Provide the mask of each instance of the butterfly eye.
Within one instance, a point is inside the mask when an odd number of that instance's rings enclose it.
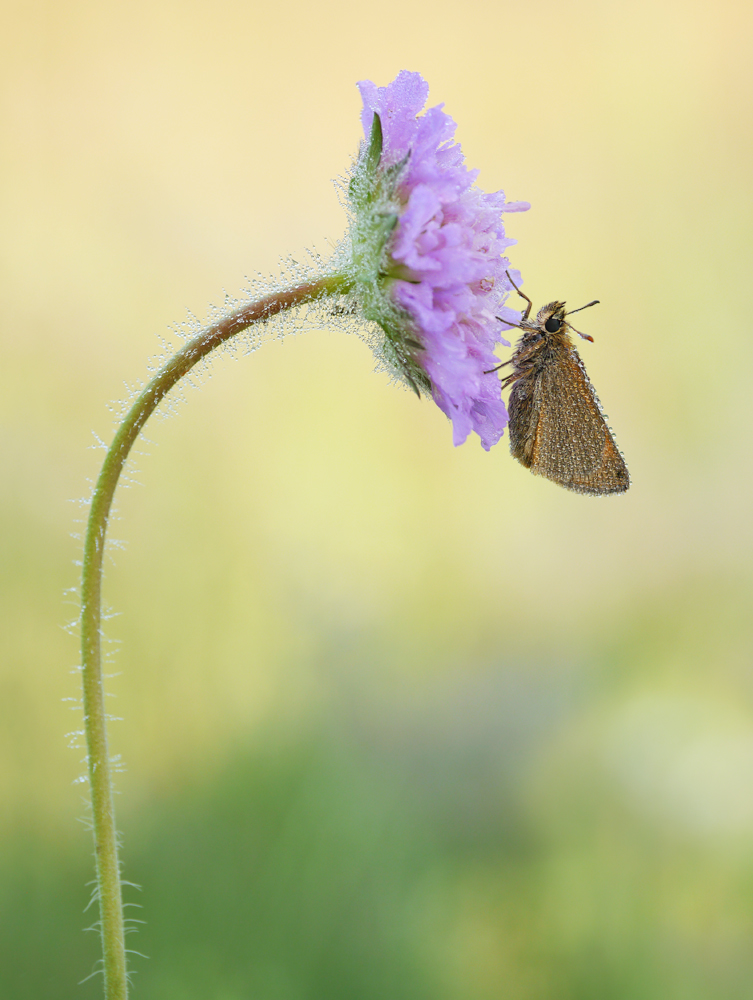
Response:
[[[554,333],[559,331],[562,325],[561,320],[551,317],[545,322],[545,327],[546,331],[550,333]]]

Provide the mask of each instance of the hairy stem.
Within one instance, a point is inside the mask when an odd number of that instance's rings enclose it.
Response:
[[[269,296],[247,305],[200,332],[166,363],[139,395],[121,424],[107,453],[93,495],[85,540],[81,595],[81,635],[84,715],[92,808],[97,884],[102,944],[105,1000],[127,1000],[127,977],[123,910],[113,798],[111,763],[108,748],[101,656],[101,594],[103,561],[107,523],[116,486],[131,448],[148,418],[172,387],[214,348],[251,325],[287,309],[333,293],[345,292],[350,284],[344,276],[334,275]]]

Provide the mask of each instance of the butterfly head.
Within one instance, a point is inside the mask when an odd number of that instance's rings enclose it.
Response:
[[[539,331],[554,334],[560,333],[566,334],[571,331],[578,334],[581,338],[593,342],[593,338],[589,335],[582,333],[576,329],[564,318],[568,315],[599,303],[595,300],[575,310],[565,311],[566,302],[551,302],[540,309],[537,315],[535,326]]]
[[[551,302],[541,308],[538,312],[535,324],[539,329],[551,334],[568,331],[562,327],[568,328],[565,319],[566,311],[564,302]]]

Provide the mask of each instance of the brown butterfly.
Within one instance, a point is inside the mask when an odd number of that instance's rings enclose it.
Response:
[[[514,370],[502,383],[503,388],[512,386],[508,404],[510,445],[512,455],[535,474],[543,476],[572,491],[595,496],[622,493],[629,489],[630,479],[626,464],[617,447],[597,396],[589,380],[583,363],[569,335],[571,330],[590,342],[593,338],[574,329],[566,320],[566,316],[596,304],[598,299],[567,314],[564,302],[552,302],[540,309],[534,321],[529,320],[533,302],[509,279],[527,305],[519,326],[523,333],[511,359],[493,370],[512,364]]]

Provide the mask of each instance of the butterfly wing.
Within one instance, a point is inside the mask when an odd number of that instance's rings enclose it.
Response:
[[[615,442],[579,355],[571,343],[561,342],[541,366],[514,385],[510,398],[510,436],[513,455],[534,472],[576,492],[593,495],[601,495],[625,492],[630,484],[628,470]]]

